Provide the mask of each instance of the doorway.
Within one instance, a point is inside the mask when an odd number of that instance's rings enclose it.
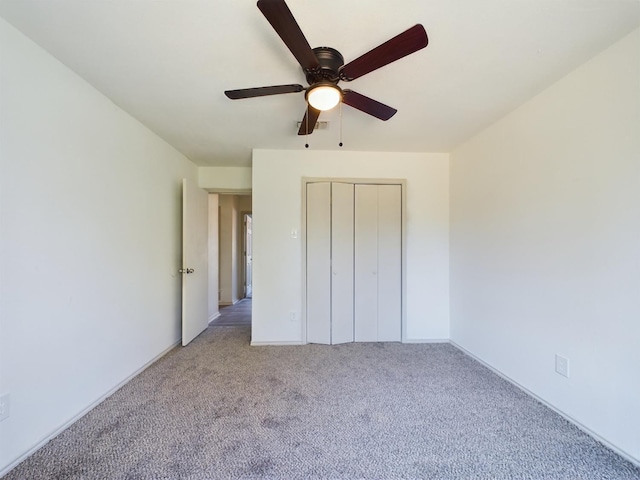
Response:
[[[233,305],[246,297],[245,286],[245,237],[244,220],[246,215],[251,215],[251,195],[242,195],[219,194],[219,285],[219,306]]]
[[[211,193],[210,212],[210,233],[209,241],[211,249],[210,257],[216,259],[216,265],[212,265],[210,286],[211,284],[210,300],[216,304],[211,306],[210,325],[250,325],[252,305],[252,281],[251,268],[247,269],[247,262],[252,262],[252,241],[251,216],[252,198],[250,194]]]

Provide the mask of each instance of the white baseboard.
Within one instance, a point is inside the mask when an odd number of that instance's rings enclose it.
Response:
[[[453,341],[449,340],[450,344],[478,362],[496,374],[521,390],[555,412],[587,434],[636,466],[640,467],[640,459],[636,458],[627,452],[614,445],[581,423],[531,391],[492,366],[486,362]]]
[[[272,345],[276,346],[281,345],[307,345],[309,342],[297,341],[252,341],[250,346],[267,346]],[[424,344],[431,343],[435,344],[450,343],[450,339],[405,339],[400,343],[407,344]]]
[[[210,324],[222,315],[220,313],[218,310],[218,312],[210,317],[208,321],[208,324]]]
[[[450,343],[450,339],[404,339],[401,343],[408,344],[423,344],[434,343],[438,344],[445,343]]]
[[[295,341],[263,341],[258,342],[252,341],[250,346],[267,346],[272,345],[276,346],[281,345],[307,345],[309,342]],[[409,340],[404,340],[400,343],[407,344],[425,344],[429,343],[438,344],[449,343],[449,340],[445,339],[407,339]]]
[[[240,301],[244,299],[245,298],[237,298],[231,301],[219,301],[219,306],[231,306],[236,304]]]
[[[229,302],[219,302],[219,306],[223,307],[232,306],[238,303],[239,301],[237,298],[236,300]]]
[[[0,478],[4,477],[14,468],[45,445],[49,441],[68,428],[77,421],[131,380],[172,350],[180,345],[182,341],[178,341],[170,346],[123,380],[84,409],[79,413],[47,435],[39,441],[31,448],[27,451],[9,463],[5,468],[0,471]]]

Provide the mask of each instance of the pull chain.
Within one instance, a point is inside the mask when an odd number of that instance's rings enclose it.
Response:
[[[308,127],[309,123],[309,104],[307,107],[307,111],[305,117],[306,122],[305,137],[305,148],[309,148],[308,139],[308,135],[309,131]]]
[[[339,141],[339,147],[341,147],[343,146],[342,137],[342,102],[340,102],[339,107],[339,117],[340,129],[339,136],[340,134]]]

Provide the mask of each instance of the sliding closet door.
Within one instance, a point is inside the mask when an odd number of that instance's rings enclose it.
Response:
[[[401,341],[401,286],[402,282],[401,269],[402,261],[401,257],[402,233],[401,216],[401,185],[378,185],[378,310],[378,341]]]
[[[306,300],[307,340],[312,343],[331,344],[331,265],[330,261],[331,251],[331,184],[327,182],[307,184],[306,210],[306,255],[307,261],[306,284]]]
[[[332,183],[331,234],[331,269],[332,273],[331,292],[331,344],[354,342],[353,303],[354,288],[353,280],[354,244],[353,240],[354,224],[354,185],[345,183]]]
[[[355,317],[355,341],[363,342],[374,341],[401,341],[401,231],[401,185],[355,185],[355,229],[354,233],[355,253]]]

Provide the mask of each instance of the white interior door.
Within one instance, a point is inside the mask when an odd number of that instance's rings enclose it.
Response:
[[[354,249],[353,225],[354,217],[354,185],[345,183],[332,183],[331,232],[331,344],[354,342],[354,289],[353,285]]]
[[[378,341],[378,195],[378,185],[357,184],[355,188],[355,278],[355,303],[354,326],[356,342],[373,342]]]
[[[331,338],[331,185],[327,182],[307,184],[306,210],[306,256],[307,260],[306,283],[306,303],[307,337],[308,342],[312,343],[331,344]]]
[[[245,229],[245,268],[245,297],[250,298],[252,297],[252,216],[248,214],[245,214],[245,223],[244,221]]]
[[[203,331],[207,327],[208,321],[208,251],[207,247],[208,233],[208,198],[206,192],[194,185],[183,179],[183,233],[182,286],[182,345],[185,346]]]
[[[402,190],[400,185],[355,185],[355,316],[355,342],[386,341],[401,341],[402,332]]]
[[[402,212],[401,202],[402,194],[400,185],[378,185],[378,309],[378,341],[401,341],[402,331],[401,325],[402,307]]]

